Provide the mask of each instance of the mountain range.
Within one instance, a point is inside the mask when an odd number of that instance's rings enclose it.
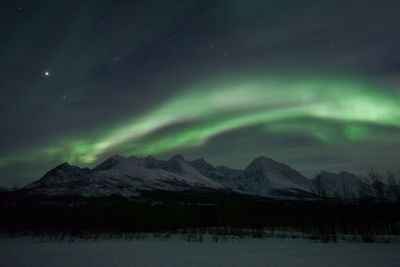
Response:
[[[149,193],[160,192],[175,193],[208,194],[212,193],[233,194],[279,199],[307,199],[322,196],[332,198],[357,199],[362,197],[364,193],[375,194],[370,185],[362,181],[355,175],[347,172],[333,173],[322,171],[313,179],[308,179],[296,170],[285,164],[263,156],[256,158],[243,170],[233,169],[223,166],[214,166],[203,159],[189,161],[180,155],[175,155],[168,160],[160,160],[151,156],[143,157],[125,157],[118,155],[114,155],[92,169],[74,166],[64,163],[47,172],[42,178],[26,186],[21,190],[31,195],[100,197],[118,194],[125,197],[140,197]]]

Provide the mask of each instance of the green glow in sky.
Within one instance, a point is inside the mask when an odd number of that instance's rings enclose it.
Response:
[[[37,150],[33,149],[30,154],[49,158],[59,155],[66,161],[76,164],[91,164],[111,153],[120,153],[128,155],[137,155],[156,154],[187,147],[200,146],[212,137],[225,132],[256,125],[265,125],[266,138],[270,132],[280,133],[295,132],[312,136],[322,142],[335,144],[344,140],[351,142],[367,139],[375,140],[383,136],[374,136],[371,126],[387,126],[400,128],[400,97],[392,91],[380,88],[366,80],[344,78],[310,77],[270,76],[260,75],[243,79],[222,78],[201,83],[182,90],[159,105],[148,109],[147,113],[139,115],[132,114],[132,119],[116,125],[108,125],[106,129],[98,129],[96,136],[85,137],[85,133],[73,137],[61,138],[59,142]],[[7,160],[13,160],[13,155]]]

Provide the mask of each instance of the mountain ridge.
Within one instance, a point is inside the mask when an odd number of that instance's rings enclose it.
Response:
[[[98,196],[106,196],[116,194],[127,197],[140,197],[145,192],[164,191],[173,193],[190,192],[197,194],[215,192],[233,193],[280,199],[295,198],[313,198],[322,196],[332,198],[341,198],[352,199],[361,197],[361,188],[369,187],[353,174],[347,172],[331,173],[322,170],[316,179],[308,179],[298,171],[285,164],[264,156],[258,157],[249,163],[247,167],[242,170],[238,170],[223,166],[215,166],[209,163],[203,158],[190,161],[185,159],[182,155],[177,154],[166,160],[161,160],[152,156],[142,157],[126,157],[115,154],[91,169],[70,165],[65,162],[48,171],[43,177],[22,188],[31,194],[56,195],[79,195],[87,197]]]

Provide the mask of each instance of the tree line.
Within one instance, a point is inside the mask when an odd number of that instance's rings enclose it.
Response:
[[[106,232],[121,233],[148,232],[175,232],[187,229],[203,229],[211,227],[217,227],[221,234],[240,235],[249,230],[256,237],[263,237],[265,231],[278,231],[284,229],[306,233],[324,242],[335,241],[338,233],[361,235],[364,241],[368,241],[375,235],[387,234],[400,235],[400,203],[388,202],[379,202],[366,199],[359,201],[342,201],[323,199],[312,201],[302,201],[250,200],[233,196],[222,196],[213,203],[206,203],[175,200],[162,202],[156,202],[144,199],[140,201],[114,196],[104,198],[88,199],[83,198],[53,199],[26,199],[22,202],[0,202],[0,231],[4,233],[43,233],[54,232],[77,233],[89,232],[98,233]]]

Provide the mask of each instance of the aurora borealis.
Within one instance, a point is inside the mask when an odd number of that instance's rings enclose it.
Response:
[[[24,184],[36,179],[55,164],[67,161],[73,164],[91,167],[113,154],[145,156],[150,154],[164,159],[178,152],[190,159],[203,157],[212,163],[241,168],[258,155],[266,155],[290,164],[310,177],[320,170],[336,171],[345,170],[361,173],[371,168],[383,171],[397,171],[400,154],[400,25],[400,5],[392,0],[375,7],[373,1],[337,1],[329,4],[318,1],[213,1],[71,1],[16,1],[12,4],[2,3],[3,22],[9,26],[0,35],[3,41],[0,50],[3,60],[1,64],[1,118],[0,185]]]

